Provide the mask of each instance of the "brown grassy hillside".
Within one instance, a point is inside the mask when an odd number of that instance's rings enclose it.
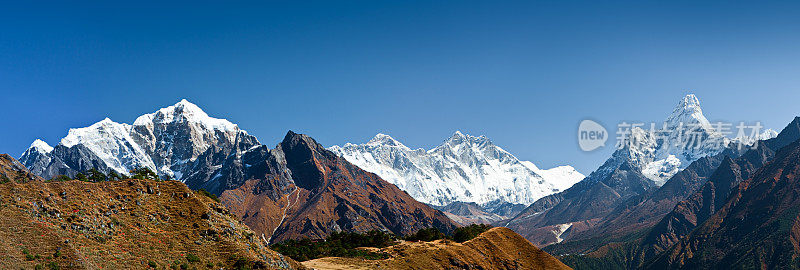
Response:
[[[462,244],[451,241],[439,240],[432,242],[409,242],[405,241],[400,244],[381,249],[373,249],[373,251],[389,253],[390,258],[383,260],[367,260],[352,258],[324,258],[303,262],[303,264],[314,269],[326,270],[335,269],[487,269],[571,269],[555,258],[535,247],[525,239],[508,228],[497,227],[483,233],[477,237]]]
[[[175,181],[127,180],[93,183],[74,180],[63,182],[28,181],[24,183],[10,181],[0,184],[0,256],[0,269],[33,269],[37,266],[65,269],[145,269],[154,265],[161,269],[169,268],[208,269],[247,267],[274,269],[295,269],[303,266],[266,248],[255,234],[241,223],[230,217],[224,207],[209,198],[192,191],[182,183]],[[9,169],[8,163],[4,163],[0,168]]]

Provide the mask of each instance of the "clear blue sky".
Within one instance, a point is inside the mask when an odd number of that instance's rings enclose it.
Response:
[[[55,146],[71,127],[84,127],[109,116],[114,121],[131,123],[136,117],[186,98],[204,108],[212,116],[229,119],[273,147],[289,129],[309,134],[325,145],[364,142],[379,132],[388,133],[411,147],[433,147],[457,130],[476,135],[484,134],[515,155],[544,167],[568,163],[588,174],[610,155],[610,149],[586,154],[579,151],[575,135],[578,123],[587,116],[613,128],[620,120],[662,121],[681,97],[689,91],[698,95],[710,120],[761,121],[768,127],[779,129],[800,113],[800,6],[797,2],[737,1],[641,1],[621,2],[595,1],[395,1],[289,1],[235,4],[135,2],[102,1],[64,4],[38,3],[25,6],[6,2],[0,12],[0,105],[3,122],[0,126],[0,151],[17,157],[37,137]]]

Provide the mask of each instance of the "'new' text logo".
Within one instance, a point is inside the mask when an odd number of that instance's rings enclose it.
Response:
[[[605,145],[608,138],[608,134],[606,129],[598,123],[591,120],[582,120],[579,126],[578,133],[578,140],[581,150],[586,151],[592,151]]]

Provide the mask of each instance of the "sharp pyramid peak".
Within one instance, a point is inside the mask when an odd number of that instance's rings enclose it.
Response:
[[[295,131],[289,130],[282,141],[279,145],[285,151],[290,151],[293,149],[302,148],[306,148],[312,151],[321,151],[325,148],[315,140],[311,137],[305,134],[296,133]]]
[[[682,108],[699,108],[700,106],[700,102],[696,95],[692,94],[688,94],[682,98],[677,107]]]
[[[693,94],[686,94],[678,103],[673,110],[672,114],[666,120],[667,125],[673,129],[681,124],[685,126],[689,124],[699,124],[704,129],[709,132],[713,132],[714,130],[710,123],[704,115],[700,105],[699,99]]]
[[[702,117],[702,111],[699,99],[693,94],[688,94],[682,98],[677,104],[673,110],[672,116],[677,116],[687,114],[691,114],[698,113]]]

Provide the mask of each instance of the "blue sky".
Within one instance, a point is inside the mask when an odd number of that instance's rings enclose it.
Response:
[[[137,116],[188,98],[213,116],[230,119],[271,147],[290,129],[309,134],[325,145],[366,141],[379,132],[388,133],[411,147],[431,148],[458,130],[475,135],[484,134],[515,155],[544,167],[570,163],[586,174],[606,160],[612,149],[583,154],[576,144],[577,123],[586,118],[598,120],[612,130],[619,121],[662,121],[685,93],[696,93],[709,120],[758,121],[778,130],[800,113],[800,49],[800,6],[796,2],[740,1],[616,1],[286,1],[226,4],[189,2],[110,3],[100,2],[5,4],[0,11],[0,98],[4,124],[0,125],[0,151],[16,157],[37,137],[55,146],[71,127],[85,127],[108,116],[114,121],[131,123]]]

